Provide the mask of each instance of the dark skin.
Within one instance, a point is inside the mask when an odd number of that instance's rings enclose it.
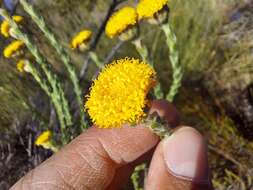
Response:
[[[171,137],[162,141],[147,128],[143,125],[139,125],[135,127],[125,126],[119,129],[100,129],[96,127],[92,127],[87,131],[79,136],[57,153],[30,172],[16,183],[10,190],[58,190],[87,189],[98,190],[102,189],[111,190],[115,190],[120,189],[128,180],[135,166],[147,160],[152,158],[147,178],[145,180],[145,190],[205,190],[212,189],[209,175],[206,144],[203,138],[194,128],[178,126]],[[162,100],[152,102],[150,113],[156,113],[175,127],[179,125],[179,115],[174,106]]]

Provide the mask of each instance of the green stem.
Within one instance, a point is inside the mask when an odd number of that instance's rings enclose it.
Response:
[[[168,127],[168,124],[164,122],[164,121],[157,117],[155,117],[150,120],[148,118],[146,125],[147,123],[148,128],[154,133],[158,136],[161,138],[159,139],[163,139],[170,136],[172,134],[172,130],[171,129],[169,125]]]
[[[152,67],[153,66],[153,62],[150,60],[149,56],[149,52],[147,47],[143,44],[142,43],[140,38],[138,38],[132,41],[132,42],[135,46],[137,51],[141,57],[142,59],[145,63],[149,63]]]
[[[60,123],[63,134],[65,130],[67,125],[66,124],[66,116],[63,111],[64,110],[62,105],[63,102],[67,102],[65,98],[60,96],[64,93],[63,92],[62,86],[61,86],[57,76],[52,73],[50,65],[48,65],[46,61],[39,51],[37,47],[33,45],[27,34],[22,33],[17,24],[12,20],[8,14],[4,9],[0,9],[0,13],[4,18],[10,25],[12,29],[12,32],[14,32],[16,37],[20,40],[23,41],[26,46],[34,57],[35,57],[36,61],[40,66],[42,70],[45,74],[52,88],[52,101],[54,101],[56,105],[55,106],[56,110],[58,113],[59,121],[65,121],[61,123]],[[63,136],[65,136],[64,133]],[[64,141],[66,141],[65,138]]]
[[[76,74],[75,70],[73,66],[70,62],[70,58],[63,47],[62,46],[57,40],[55,36],[49,29],[46,25],[46,24],[43,18],[36,12],[31,4],[27,3],[27,1],[25,0],[20,0],[20,2],[24,9],[31,17],[33,21],[34,21],[44,34],[51,44],[55,49],[66,68],[69,74],[71,80],[73,84],[75,93],[76,95],[80,111],[81,127],[84,130],[88,128],[88,124],[85,120],[84,117],[84,113],[82,97],[82,92],[80,87],[79,84],[78,78]],[[70,123],[71,119],[70,114],[68,117]],[[67,109],[65,113],[68,113]],[[68,105],[67,107],[64,108],[68,108]]]
[[[141,164],[135,167],[133,174],[131,175],[131,179],[135,190],[143,190],[143,188],[139,187],[140,172],[144,171],[144,173],[147,167],[145,163],[144,163],[142,164]]]
[[[65,125],[65,122],[63,117],[60,116],[63,115],[62,109],[61,108],[57,101],[56,96],[50,90],[47,84],[46,85],[46,81],[44,81],[35,67],[30,63],[28,63],[29,71],[29,72],[40,86],[44,91],[50,98],[53,103],[55,108],[56,108],[57,112],[56,112],[59,119],[60,124],[61,126]],[[63,140],[65,141],[66,138],[64,137]],[[62,134],[64,135],[64,133]]]
[[[96,65],[99,69],[103,69],[104,68],[104,64],[100,61],[96,53],[91,51],[90,50],[89,55],[92,60]]]
[[[51,95],[51,91],[47,84],[46,85],[46,81],[42,79],[42,78],[36,68],[29,62],[27,63],[28,71],[33,77],[40,86],[45,92],[49,97]]]
[[[176,36],[172,30],[170,26],[169,21],[167,24],[163,24],[162,26],[162,30],[164,31],[166,38],[166,42],[170,52],[170,62],[172,67],[173,73],[172,75],[173,79],[172,84],[170,88],[169,92],[166,96],[166,99],[171,102],[173,101],[175,97],[178,92],[179,88],[181,87],[183,75],[183,69],[179,62],[179,53],[177,47],[177,40]]]

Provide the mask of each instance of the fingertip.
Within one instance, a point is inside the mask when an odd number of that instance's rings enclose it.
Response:
[[[176,176],[181,178],[199,183],[204,183],[209,180],[208,169],[207,146],[202,136],[198,131],[193,128],[189,127],[183,127],[178,130],[170,137],[163,141],[163,147],[164,157],[166,165],[171,173]]]
[[[192,128],[188,127],[183,127],[178,129],[174,134],[161,142],[156,150],[153,158],[151,162],[149,173],[147,181],[147,189],[157,189],[161,190],[168,189],[179,190],[202,189],[204,190],[211,189],[209,175],[209,171],[207,157],[207,151],[206,144],[202,136],[199,132]]]
[[[174,105],[169,102],[165,100],[155,100],[151,102],[151,106],[149,112],[150,115],[155,114],[155,113],[159,115],[158,116],[167,121],[167,122],[170,126],[171,127],[177,127],[180,123],[180,116],[179,112]]]

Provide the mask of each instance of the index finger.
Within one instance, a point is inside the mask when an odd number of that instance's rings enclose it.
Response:
[[[118,168],[120,168],[134,161],[153,148],[158,143],[159,139],[146,127],[142,125],[135,127],[125,127],[118,129],[99,129],[95,127],[90,128],[89,130],[78,137],[60,151],[33,170],[15,184],[11,189],[14,190],[25,190],[29,189],[31,190],[35,189],[37,190],[46,188],[47,190],[54,189],[104,189],[109,186],[112,182]]]

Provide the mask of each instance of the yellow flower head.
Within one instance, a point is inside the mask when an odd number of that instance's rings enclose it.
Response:
[[[24,70],[26,63],[24,59],[22,59],[18,61],[16,65],[17,70],[22,73],[23,71],[24,73]]]
[[[112,38],[120,34],[130,27],[136,25],[138,17],[137,14],[136,10],[132,7],[128,6],[122,8],[113,14],[108,21],[106,26],[105,31],[106,35]]]
[[[16,67],[19,72],[23,73],[24,72],[29,72],[27,73],[31,72],[31,69],[29,64],[30,64],[29,60],[25,59],[21,59],[16,63]]]
[[[145,115],[144,109],[146,106],[148,101],[147,99],[147,95],[149,91],[155,84],[155,72],[153,68],[149,65],[144,63],[137,59],[130,58],[126,58],[115,61],[106,66],[95,81],[92,87],[85,106],[94,124],[101,128],[105,128],[120,127],[124,124],[135,124],[141,120]]]
[[[72,38],[71,44],[71,48],[74,49],[78,48],[80,45],[86,43],[91,39],[92,33],[90,30],[83,30],[81,31],[76,35]]]
[[[140,0],[140,1],[137,6],[137,11],[139,19],[146,18],[152,18],[154,15],[156,13],[163,9],[166,5],[168,1],[169,0]]]
[[[23,42],[19,40],[16,40],[12,42],[7,46],[5,48],[3,51],[3,53],[4,57],[8,58],[12,58],[11,57],[25,46]]]
[[[5,37],[7,38],[10,37],[10,32],[9,34],[10,28],[10,27],[9,23],[5,20],[4,20],[1,25],[1,34]],[[18,15],[14,15],[12,18],[17,24],[21,23],[23,21],[23,17]]]
[[[52,132],[48,130],[44,131],[41,135],[38,136],[35,142],[35,145],[39,146],[43,146],[49,144],[51,140],[52,136]]]

